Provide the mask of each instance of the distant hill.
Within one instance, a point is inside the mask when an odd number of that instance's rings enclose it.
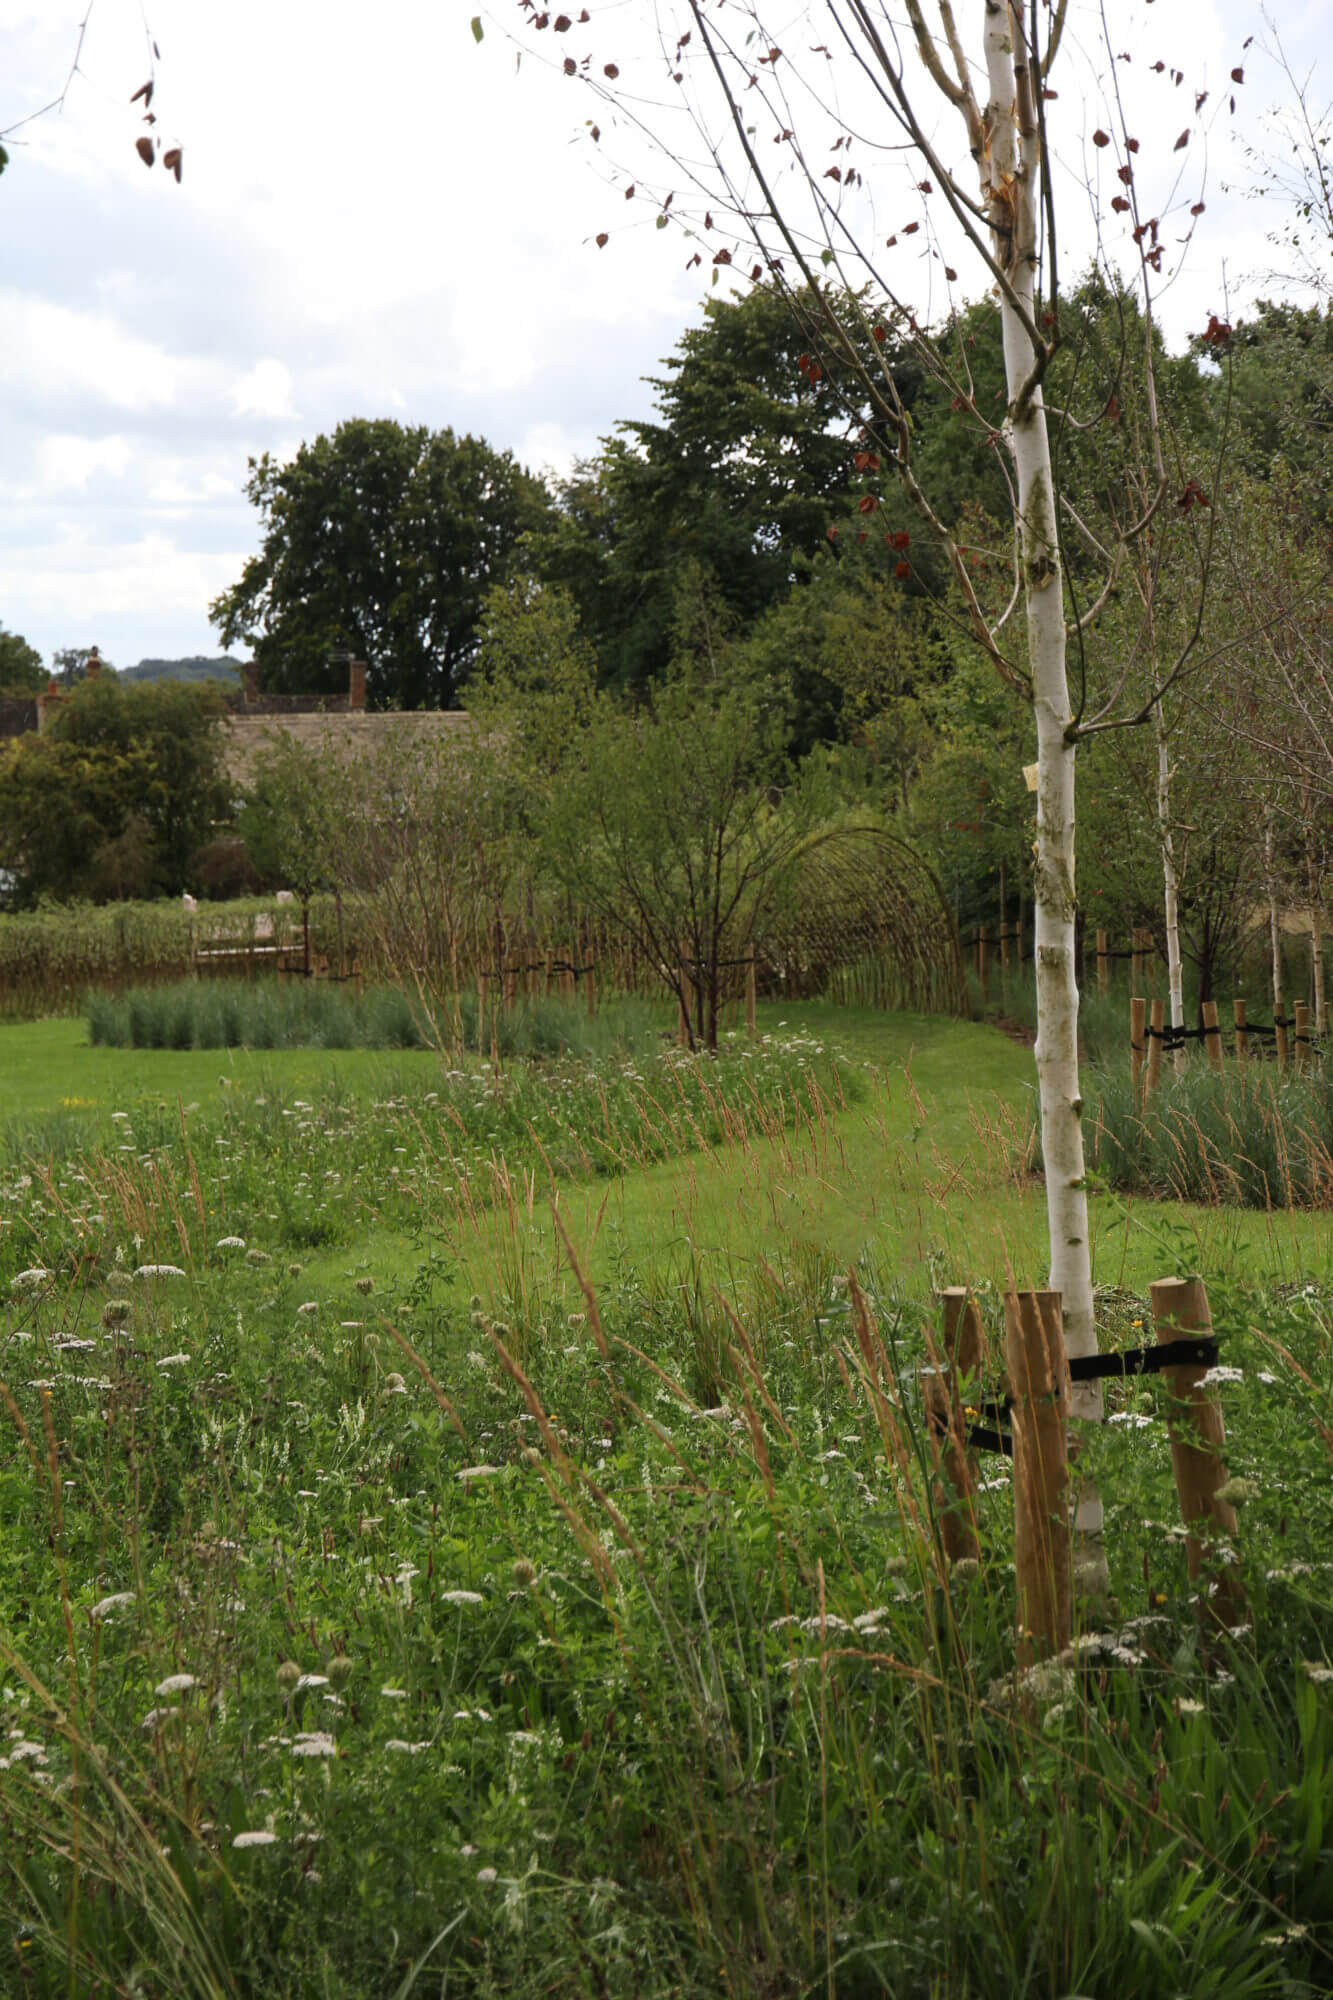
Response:
[[[177,659],[143,659],[137,665],[120,670],[120,679],[132,682],[167,680],[190,682],[217,680],[235,686],[240,685],[243,663],[228,656],[191,656]]]

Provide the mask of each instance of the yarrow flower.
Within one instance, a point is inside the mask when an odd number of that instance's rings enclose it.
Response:
[[[246,1240],[239,1236],[231,1235],[218,1240],[215,1247],[220,1250],[225,1249],[246,1250]],[[246,1844],[257,1844],[252,1838]]]
[[[276,1844],[277,1836],[271,1831],[264,1829],[255,1829],[241,1832],[234,1836],[231,1845],[236,1849],[244,1849],[261,1847]]]
[[[155,1693],[159,1698],[189,1691],[198,1684],[195,1675],[188,1673],[178,1673],[165,1678],[155,1689]]]
[[[472,1591],[459,1589],[442,1593],[439,1601],[460,1606],[484,1603],[482,1594]]]
[[[134,1279],[146,1279],[160,1277],[183,1278],[187,1275],[182,1267],[169,1264],[145,1264],[136,1268],[133,1273]]]

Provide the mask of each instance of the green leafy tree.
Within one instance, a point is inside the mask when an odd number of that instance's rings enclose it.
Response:
[[[8,632],[0,625],[0,695],[31,695],[39,693],[47,686],[48,678],[43,668],[41,654],[19,634]]]
[[[758,285],[745,295],[708,300],[701,324],[686,331],[656,379],[656,418],[623,423],[594,459],[581,464],[560,491],[560,514],[530,545],[539,574],[570,589],[605,683],[639,689],[667,670],[671,658],[678,584],[686,564],[710,571],[724,604],[743,629],[786,596],[821,551],[833,558],[828,532],[855,508],[860,486],[854,458],[866,401],[851,369],[813,367],[789,300],[774,282]],[[853,300],[838,308],[848,342],[869,366],[873,344]],[[920,381],[914,363],[902,361],[902,393],[909,403]]]
[[[340,693],[346,670],[329,657],[348,648],[368,663],[368,697],[374,707],[449,707],[472,661],[484,592],[508,572],[520,536],[544,520],[550,500],[543,483],[480,438],[357,418],[301,447],[292,461],[251,460],[246,492],[262,519],[262,548],[245,564],[238,582],[214,601],[209,614],[225,645],[250,645],[265,689],[301,693]]]
[[[42,894],[106,896],[143,891],[145,880],[155,893],[178,894],[189,885],[192,856],[230,811],[230,794],[222,773],[218,720],[223,704],[212,690],[167,684],[129,688],[106,674],[79,683],[45,735],[29,734],[13,740],[0,761],[0,858],[17,876],[21,898]],[[145,871],[144,855],[151,852],[151,868]]]
[[[717,594],[696,569],[680,582],[671,671],[634,707],[610,693],[588,694],[581,721],[566,733],[562,754],[549,760],[538,814],[542,859],[577,907],[599,915],[665,968],[682,1008],[692,1041],[716,1049],[725,967],[748,951],[757,926],[776,905],[800,848],[829,802],[819,761],[796,770],[787,754],[788,719],[781,692],[750,674]]]

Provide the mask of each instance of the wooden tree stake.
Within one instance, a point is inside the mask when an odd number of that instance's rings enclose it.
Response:
[[[1221,1074],[1223,1067],[1223,1052],[1216,1001],[1207,1000],[1201,1003],[1202,1020],[1205,1033],[1205,1042],[1209,1063],[1215,1073]]]
[[[1107,931],[1103,928],[1099,928],[1096,933],[1097,982],[1099,993],[1105,993],[1109,987],[1110,967]]]
[[[1155,1092],[1160,1084],[1165,1026],[1164,1002],[1156,997],[1151,1003],[1146,1068],[1146,1087],[1149,1094]]]
[[[1235,1029],[1237,1059],[1242,1065],[1248,1060],[1247,1003],[1240,999],[1233,1001],[1233,1014]]]
[[[1135,1088],[1139,1085],[1142,1069],[1146,1038],[1147,1005],[1145,999],[1138,997],[1131,997],[1130,1044],[1131,1079]]]
[[[1234,1539],[1238,1528],[1234,1507],[1216,1496],[1229,1477],[1224,1457],[1224,1422],[1216,1391],[1203,1386],[1207,1367],[1192,1365],[1163,1370],[1170,1398],[1168,1419],[1173,1467],[1183,1522],[1188,1532],[1195,1523],[1206,1523],[1208,1532]],[[1193,1334],[1207,1336],[1212,1330],[1206,1289],[1201,1278],[1166,1278],[1150,1286],[1151,1314],[1159,1345]],[[1224,1624],[1236,1624],[1244,1614],[1245,1599],[1233,1567],[1209,1557],[1204,1537],[1187,1532],[1186,1551],[1190,1578],[1213,1586],[1208,1602],[1210,1614]]]
[[[967,1424],[961,1400],[960,1379],[977,1383],[980,1373],[982,1327],[978,1307],[963,1287],[949,1287],[941,1293],[944,1323],[942,1363],[922,1371],[924,1401],[932,1435],[937,1447],[937,1462],[941,1476],[935,1483],[935,1500],[945,1552],[950,1562],[980,1557],[975,1515],[976,1458],[966,1447]]]
[[[1061,1298],[1058,1292],[1038,1291],[1005,1296],[1006,1357],[1012,1406],[1015,1545],[1020,1666],[1061,1650],[1069,1644],[1071,1624],[1072,1562],[1066,1430],[1069,1408],[1069,1378],[1062,1326]]]
[[[752,945],[747,962],[746,977],[745,1020],[747,1033],[752,1036],[757,1032],[757,979],[756,952]]]
[[[1295,1066],[1298,1072],[1304,1072],[1311,1068],[1310,1009],[1307,1003],[1297,1001],[1293,1005],[1295,1053]]]

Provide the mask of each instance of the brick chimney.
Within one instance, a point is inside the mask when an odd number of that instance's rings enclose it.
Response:
[[[60,709],[70,699],[53,678],[45,692],[37,697],[38,733],[43,734],[48,732]]]
[[[366,686],[367,666],[365,662],[351,658],[348,664],[348,712],[364,712],[366,704]]]
[[[256,706],[260,700],[259,687],[259,676],[257,663],[253,660],[243,664],[243,699],[246,706]]]

